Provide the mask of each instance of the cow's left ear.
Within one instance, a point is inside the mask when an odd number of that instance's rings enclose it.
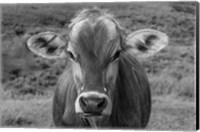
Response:
[[[139,58],[146,58],[153,55],[154,54],[162,49],[166,46],[168,45],[168,36],[166,34],[159,31],[154,30],[150,29],[142,29],[144,30],[139,30],[128,35],[126,39],[126,43],[130,50],[126,51]]]

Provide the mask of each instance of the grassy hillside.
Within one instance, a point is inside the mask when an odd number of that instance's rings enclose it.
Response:
[[[156,130],[170,129],[171,130],[179,130],[183,129],[194,130],[196,117],[195,106],[195,77],[194,73],[195,57],[195,26],[196,20],[195,13],[196,9],[195,2],[135,2],[133,3],[83,3],[75,4],[71,3],[65,4],[30,4],[8,5],[1,5],[2,15],[2,31],[1,35],[2,43],[1,47],[2,51],[2,78],[4,106],[2,110],[2,126],[35,127],[48,127],[52,126],[51,117],[51,102],[54,89],[58,78],[67,63],[66,60],[47,60],[37,56],[30,52],[25,45],[28,38],[33,35],[43,31],[52,31],[66,35],[67,31],[67,27],[75,13],[81,9],[96,6],[107,9],[113,14],[123,27],[127,28],[127,32],[148,28],[159,30],[166,33],[170,37],[169,46],[154,56],[142,62],[148,75],[152,89],[153,101],[153,108],[151,118],[147,129]]]

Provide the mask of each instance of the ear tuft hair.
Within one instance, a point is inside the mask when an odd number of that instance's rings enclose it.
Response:
[[[126,42],[127,46],[131,47],[129,51],[128,52],[135,56],[139,58],[146,58],[153,55],[161,50],[168,45],[168,36],[165,34],[161,32],[155,30],[149,29],[144,29],[132,33],[126,38]]]
[[[64,57],[65,55],[65,49],[67,41],[62,37],[52,32],[45,32],[32,36],[27,42],[27,46],[30,50],[36,54],[45,58],[51,59],[60,58]]]

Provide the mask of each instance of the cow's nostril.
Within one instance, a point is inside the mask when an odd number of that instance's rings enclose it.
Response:
[[[82,107],[86,107],[87,105],[87,100],[85,98],[81,97],[80,100],[80,104]]]
[[[105,108],[105,107],[107,103],[105,98],[101,98],[100,100],[99,98],[99,104],[98,102],[97,108],[101,109]]]

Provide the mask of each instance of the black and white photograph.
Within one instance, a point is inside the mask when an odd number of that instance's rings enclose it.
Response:
[[[103,2],[79,2],[75,3],[71,2],[55,3],[24,3],[0,4],[1,20],[1,83],[0,98],[1,102],[0,113],[0,128],[22,128],[29,129],[33,128],[58,129],[74,129],[127,130],[156,130],[160,131],[165,130],[171,131],[175,130],[188,131],[193,131],[197,129],[196,118],[197,86],[196,72],[197,56],[197,26],[198,2],[192,1],[176,1],[166,2],[157,1]]]

